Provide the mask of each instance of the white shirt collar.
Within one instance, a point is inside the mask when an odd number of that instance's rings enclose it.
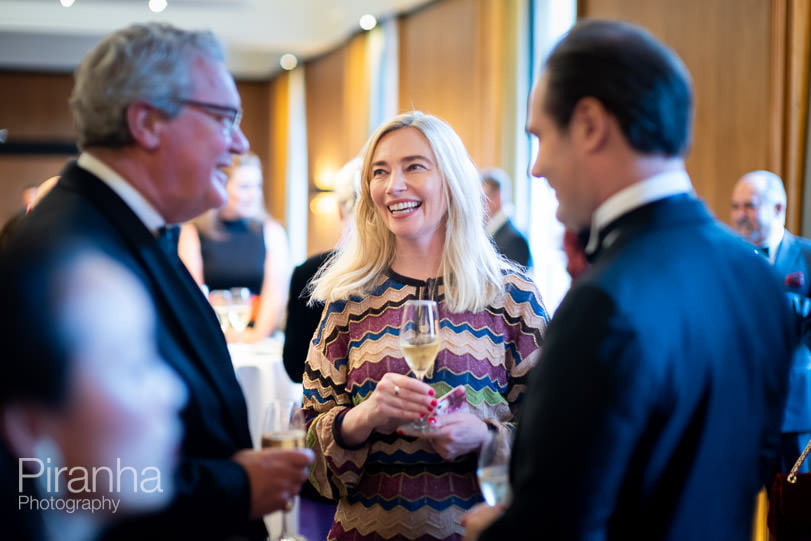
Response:
[[[785,230],[784,226],[774,227],[774,231],[767,245],[769,249],[768,254],[768,258],[772,266],[775,262],[777,253],[781,243],[784,237]]]
[[[493,236],[498,229],[508,221],[508,217],[503,209],[499,209],[494,215],[492,215],[486,224],[486,230],[489,235]]]
[[[81,153],[77,162],[80,167],[95,175],[121,198],[152,233],[156,234],[162,226],[167,224],[158,211],[127,181],[106,164],[86,151]]]
[[[658,174],[624,188],[610,197],[597,208],[592,217],[590,235],[585,251],[591,255],[598,247],[598,232],[619,217],[637,208],[649,203],[678,194],[692,192],[693,188],[688,175],[684,170],[677,170]]]

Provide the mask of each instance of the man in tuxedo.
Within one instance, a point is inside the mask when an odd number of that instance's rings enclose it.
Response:
[[[515,226],[506,213],[504,207],[509,200],[510,188],[510,179],[506,172],[497,168],[485,168],[480,170],[483,188],[486,196],[485,212],[486,218],[486,230],[493,239],[498,250],[502,255],[524,267],[532,267],[532,261],[530,249],[527,239]]]
[[[785,229],[786,211],[786,194],[781,178],[769,171],[759,170],[747,173],[740,178],[733,189],[731,211],[731,221],[733,228],[771,262],[783,283],[797,319],[797,327],[801,337],[801,343],[794,355],[789,382],[789,393],[782,428],[782,445],[780,459],[780,471],[789,471],[811,437],[811,322],[811,283],[808,278],[811,267],[811,241],[795,236]],[[809,472],[808,460],[799,471]]]
[[[559,200],[557,216],[569,230],[591,232],[586,248],[591,266],[574,281],[548,328],[540,361],[529,377],[529,389],[521,409],[510,471],[512,502],[506,509],[479,507],[464,519],[470,537],[482,540],[524,538],[529,530],[547,539],[587,540],[598,539],[717,540],[748,539],[757,492],[773,474],[791,355],[796,340],[791,328],[791,315],[768,263],[717,221],[694,194],[683,161],[691,140],[692,90],[688,72],[676,54],[641,28],[623,22],[594,20],[577,23],[552,50],[531,95],[528,130],[540,143],[531,174],[548,179]]]
[[[210,32],[187,32],[163,23],[137,24],[111,34],[86,56],[75,74],[75,85],[70,99],[81,155],[65,167],[57,184],[23,221],[12,243],[29,243],[39,237],[78,239],[100,249],[132,271],[142,281],[158,309],[158,345],[161,355],[187,385],[188,399],[182,413],[184,432],[176,480],[177,494],[167,511],[126,523],[107,533],[108,539],[266,539],[262,515],[283,508],[307,478],[308,452],[252,449],[245,401],[233,369],[225,341],[213,311],[176,254],[176,225],[225,202],[226,168],[234,155],[246,153],[249,144],[239,126],[241,111],[238,90],[225,65],[222,46]]]

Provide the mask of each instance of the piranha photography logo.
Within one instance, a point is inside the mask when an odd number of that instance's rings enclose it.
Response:
[[[18,458],[18,510],[35,511],[58,511],[72,514],[79,511],[94,513],[117,513],[122,499],[143,498],[144,496],[164,494],[160,469],[153,466],[145,467],[139,471],[131,466],[122,465],[121,459],[117,457],[115,467],[101,466],[86,467],[82,466],[64,467],[55,465],[50,458]],[[32,483],[37,487],[32,490]]]

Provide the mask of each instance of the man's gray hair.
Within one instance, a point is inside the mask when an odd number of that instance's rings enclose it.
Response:
[[[171,118],[179,112],[183,105],[177,100],[193,96],[191,65],[196,58],[205,57],[217,61],[224,61],[225,55],[223,47],[214,34],[208,31],[186,31],[165,23],[133,24],[108,36],[85,57],[75,73],[75,83],[70,99],[74,122],[78,137],[77,143],[80,149],[91,146],[120,147],[131,143],[132,139],[126,117],[126,108],[134,102],[141,101],[163,111]]]

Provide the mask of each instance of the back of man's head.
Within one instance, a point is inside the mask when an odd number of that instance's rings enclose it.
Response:
[[[668,156],[683,156],[688,152],[691,140],[692,100],[691,80],[688,71],[675,53],[640,27],[619,21],[591,20],[576,24],[551,52],[546,62],[547,89],[544,109],[565,132],[577,102],[586,96],[596,98],[617,119],[624,135],[633,149],[641,153]]]

